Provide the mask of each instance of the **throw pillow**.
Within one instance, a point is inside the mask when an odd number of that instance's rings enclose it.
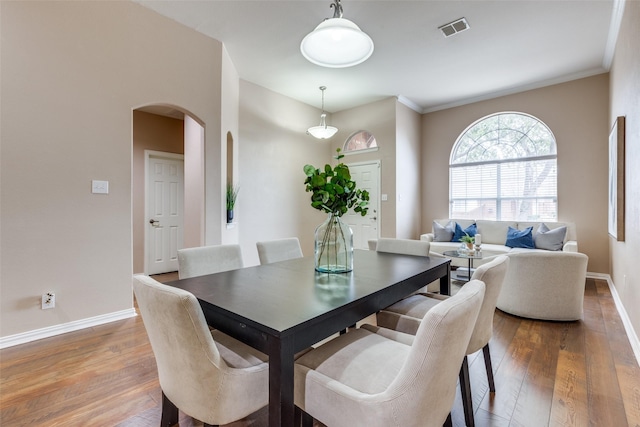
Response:
[[[476,236],[477,228],[476,223],[474,223],[469,226],[465,229],[463,230],[460,225],[456,222],[453,238],[450,240],[453,242],[460,242],[460,238],[465,237],[465,233],[472,237]]]
[[[533,227],[528,227],[524,230],[519,230],[509,226],[508,228],[507,237],[505,245],[512,248],[526,248],[531,249],[535,248],[533,239],[532,232]]]
[[[437,222],[433,220],[433,225],[434,241],[439,242],[450,242],[454,234],[454,225],[453,221],[449,221],[446,226],[443,226]]]
[[[567,227],[563,226],[550,230],[545,223],[541,223],[534,238],[534,243],[536,248],[554,251],[558,251],[562,250],[565,236],[567,231]]]

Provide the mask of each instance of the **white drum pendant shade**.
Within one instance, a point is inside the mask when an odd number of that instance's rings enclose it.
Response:
[[[350,20],[342,18],[329,18],[318,25],[314,31],[310,33],[302,40],[300,48],[303,56],[313,64],[331,68],[341,68],[354,66],[363,62],[369,58],[373,52],[374,48],[372,39]]]

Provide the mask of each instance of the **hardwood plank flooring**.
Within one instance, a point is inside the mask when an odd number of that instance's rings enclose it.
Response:
[[[476,425],[480,427],[525,426],[557,426],[640,427],[640,371],[606,282],[602,280],[586,279],[584,319],[577,322],[546,322],[520,318],[497,311],[494,318],[494,336],[490,344],[497,393],[489,393],[482,352],[469,357]],[[0,426],[90,426],[149,427],[159,425],[161,401],[155,361],[142,321],[139,317],[133,318],[0,350]],[[245,419],[228,425],[232,427],[267,427],[267,409],[263,409]],[[465,425],[459,391],[452,412],[455,427]],[[179,426],[201,426],[200,422],[181,413]],[[175,280],[177,274],[157,275],[159,281]]]

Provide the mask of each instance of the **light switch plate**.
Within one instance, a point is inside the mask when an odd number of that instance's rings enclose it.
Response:
[[[387,194],[382,194],[381,197],[381,201],[387,201],[388,199],[388,198]]]
[[[109,192],[109,181],[92,180],[92,193],[97,194],[108,194]]]

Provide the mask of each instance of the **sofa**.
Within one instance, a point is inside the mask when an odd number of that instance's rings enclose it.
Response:
[[[419,240],[430,241],[430,251],[435,255],[441,255],[446,251],[457,250],[462,244],[459,240],[451,241],[453,235],[447,240],[447,236],[456,231],[454,227],[458,226],[460,230],[481,235],[481,249],[483,258],[474,261],[474,266],[478,266],[491,261],[495,256],[504,255],[520,252],[532,252],[536,251],[553,252],[559,251],[566,252],[578,252],[577,238],[575,224],[568,222],[495,221],[489,220],[454,219],[438,219],[433,222],[432,232],[421,235]],[[518,244],[513,247],[507,246],[507,239],[510,231],[517,230],[511,234],[524,234],[529,228],[534,248],[523,248]],[[458,267],[467,267],[468,259],[453,258],[451,265]],[[563,233],[561,227],[565,227],[567,231]],[[548,232],[541,233],[541,227]],[[472,228],[475,223],[475,230]]]
[[[431,233],[423,234],[421,240],[430,241],[430,253],[439,257],[446,251],[458,249],[462,243],[456,239],[463,233],[480,235],[482,258],[474,260],[474,267],[489,262],[499,255],[507,255],[511,260],[496,307],[505,312],[522,317],[545,320],[562,321],[571,321],[581,319],[583,311],[584,290],[588,259],[586,255],[578,252],[578,248],[575,224],[567,222],[533,222],[454,219],[441,219],[433,222],[433,229]],[[452,257],[451,266],[467,267],[468,259]]]

